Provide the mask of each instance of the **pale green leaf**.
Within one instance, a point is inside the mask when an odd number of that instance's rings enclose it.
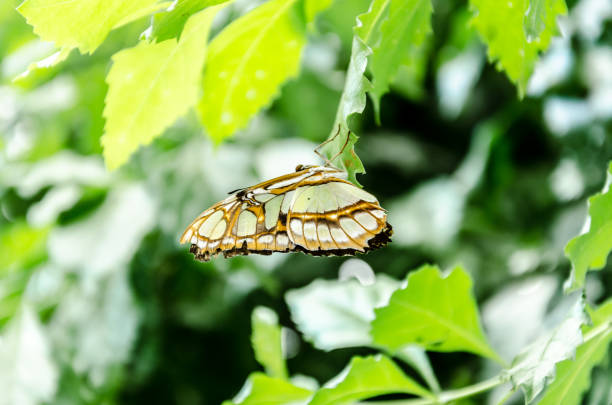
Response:
[[[287,379],[287,372],[282,350],[281,335],[281,329],[278,323],[278,317],[274,311],[265,307],[256,307],[252,314],[252,335],[251,340],[257,361],[264,367],[269,376]]]
[[[396,393],[412,394],[424,397],[432,396],[429,392],[403,373],[401,369],[388,357],[380,355],[365,357],[354,357],[346,369],[327,384],[314,395],[309,405],[327,405],[346,404],[380,395]]]
[[[525,35],[528,40],[532,41],[537,38],[546,29],[546,16],[547,8],[551,8],[551,3],[555,0],[529,0],[529,5],[523,21]]]
[[[588,319],[584,310],[584,300],[580,294],[576,294],[576,298],[567,317],[552,330],[542,336],[529,346],[514,359],[512,366],[507,372],[513,384],[522,388],[525,394],[526,402],[531,403],[545,388],[554,378],[556,364],[562,361],[574,357],[577,347],[582,343],[583,339],[581,328]]]
[[[367,58],[371,51],[356,35],[353,39],[351,59],[347,72],[344,88],[340,101],[334,125],[330,134],[321,150],[335,166],[347,172],[349,180],[359,186],[355,174],[366,173],[361,161],[354,151],[354,146],[359,138],[349,129],[349,117],[354,114],[360,114],[366,106],[366,91],[370,88],[370,84],[364,74],[367,64]]]
[[[27,305],[23,305],[19,315],[7,327],[0,336],[0,390],[2,394],[0,401],[3,405],[11,405],[52,403],[59,383],[59,365],[53,356],[53,347],[45,327],[41,322],[34,309]]]
[[[185,24],[190,16],[205,8],[226,2],[229,0],[179,0],[170,8],[163,12],[157,13],[153,16],[152,33],[151,37],[158,42],[173,38],[179,37],[183,29]]]
[[[388,16],[382,23],[380,29],[380,39],[372,48],[370,67],[372,74],[372,87],[370,91],[375,109],[376,116],[379,117],[380,107],[380,98],[389,91],[389,85],[395,77],[400,67],[406,59],[418,63],[418,59],[423,59],[423,50],[426,45],[426,39],[431,30],[431,21],[432,9],[431,0],[387,0],[388,8]]]
[[[610,165],[607,184],[603,192],[595,195],[589,198],[589,228],[587,232],[569,241],[565,249],[565,253],[572,263],[572,272],[568,281],[568,286],[570,290],[580,288],[584,283],[585,277],[588,270],[599,270],[605,266],[609,254],[612,249],[612,189],[609,187],[612,182],[612,163]]]
[[[106,120],[105,133],[102,139],[105,160],[108,167],[113,169],[127,161],[129,157],[139,146],[148,144],[165,129],[197,102],[202,67],[206,52],[206,41],[212,20],[223,5],[208,8],[190,18],[187,23],[180,41],[173,39],[158,43],[150,43],[142,42],[135,47],[119,52],[113,56],[113,65],[107,77],[109,86],[104,113]]]
[[[203,82],[204,94],[198,105],[199,115],[210,137],[217,143],[243,128],[258,111],[267,106],[277,97],[281,84],[298,74],[301,54],[305,41],[304,23],[302,15],[302,2],[295,0],[271,0],[238,19],[228,26],[211,42]]]
[[[488,56],[491,61],[497,61],[498,69],[503,70],[517,86],[520,97],[525,94],[526,86],[535,66],[539,53],[546,50],[549,46],[552,38],[558,31],[556,21],[557,17],[567,13],[567,8],[564,0],[541,0],[546,3],[538,13],[532,12],[543,18],[543,28],[536,37],[528,36],[524,27],[524,19],[529,17],[528,10],[530,6],[530,0],[515,0],[509,1],[487,0],[470,0],[471,7],[474,12],[473,24],[488,47]]]
[[[50,69],[56,66],[67,59],[69,55],[72,50],[71,48],[62,48],[49,56],[39,61],[31,63],[26,70],[16,77],[13,81],[15,83],[22,83],[29,79],[37,74],[39,74],[43,71]]]
[[[444,277],[436,266],[426,265],[409,274],[407,287],[397,291],[393,294],[388,305],[376,310],[376,317],[373,321],[371,333],[375,343],[395,350],[407,344],[415,343],[428,350],[444,352],[461,351],[470,352],[498,360],[499,357],[488,344],[481,326],[476,302],[472,292],[472,282],[469,276],[462,268],[458,267]]]
[[[388,302],[392,293],[400,287],[400,282],[383,274],[378,274],[374,284],[364,285],[353,279],[345,281],[335,280],[316,280],[309,285],[300,289],[289,291],[285,297],[290,310],[293,320],[306,339],[319,349],[328,350],[360,346],[375,346],[369,333],[370,323],[374,318],[374,308],[384,305]],[[414,346],[405,346],[395,352],[391,353],[409,364],[418,371],[433,389],[438,389],[439,385],[433,372],[428,358],[421,348]]]
[[[349,118],[353,115],[362,113],[366,105],[366,92],[371,89],[371,84],[364,75],[368,62],[368,58],[372,51],[367,42],[372,41],[385,11],[384,0],[374,0],[370,5],[369,11],[357,16],[352,43],[351,56],[347,72],[343,91],[338,108],[335,121],[330,134],[322,147],[322,151],[335,166],[347,172],[349,180],[359,186],[355,175],[366,172],[361,161],[354,151],[354,146],[358,138],[349,128]]]
[[[369,335],[370,321],[374,319],[374,308],[387,303],[391,294],[401,285],[398,281],[381,274],[377,276],[375,284],[365,286],[353,279],[345,281],[333,280],[316,280],[309,285],[297,290],[291,290],[285,295],[293,320],[306,339],[312,342],[315,347],[324,350],[331,350],[341,348],[370,345],[372,341]]]
[[[81,53],[92,53],[104,40],[110,31],[118,25],[128,22],[127,18],[135,19],[142,16],[142,9],[152,11],[158,0],[133,0],[129,1],[119,0],[26,0],[19,6],[18,10],[34,28],[34,32],[44,41],[53,42],[59,48],[78,48]]]
[[[593,326],[583,327],[584,337],[594,332],[601,331],[592,338],[577,348],[575,358],[562,361],[557,366],[555,379],[538,402],[539,405],[576,405],[580,404],[584,393],[588,390],[591,384],[591,373],[594,367],[602,363],[606,358],[612,338],[612,300],[608,300],[596,310],[589,310]]]
[[[306,404],[312,393],[309,389],[298,387],[283,379],[269,377],[261,373],[252,373],[249,377],[242,390],[232,401],[226,401],[222,404],[249,405],[295,405]]]

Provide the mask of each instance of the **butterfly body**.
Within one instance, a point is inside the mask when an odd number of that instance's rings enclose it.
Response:
[[[198,260],[207,261],[213,256],[221,253],[226,257],[253,253],[266,255],[276,252],[300,251],[312,255],[352,255],[358,252],[365,252],[383,246],[390,241],[392,228],[386,221],[386,213],[380,206],[375,197],[345,180],[346,172],[324,166],[298,166],[296,172],[275,178],[248,188],[240,189],[230,196],[202,213],[187,228],[181,238],[181,243],[191,242],[191,250]]]

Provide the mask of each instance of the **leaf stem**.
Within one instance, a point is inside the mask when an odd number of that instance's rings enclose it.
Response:
[[[435,397],[433,398],[424,398],[401,400],[379,401],[367,402],[367,405],[426,405],[443,404],[455,400],[471,396],[489,390],[506,382],[507,378],[502,373],[494,377],[466,387],[460,389],[444,391]]]
[[[583,344],[595,338],[599,335],[606,332],[611,328],[612,328],[612,318],[611,318],[606,321],[590,330],[586,333],[584,334],[583,339]]]

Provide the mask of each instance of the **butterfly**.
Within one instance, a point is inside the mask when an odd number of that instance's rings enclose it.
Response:
[[[190,251],[199,261],[208,261],[211,257],[220,254],[227,258],[239,255],[258,254],[268,255],[274,252],[301,252],[312,255],[353,255],[359,252],[364,253],[384,246],[391,240],[392,226],[386,221],[387,215],[374,196],[347,181],[345,172],[332,167],[299,165],[295,172],[278,177],[247,188],[237,190],[231,195],[200,214],[186,229],[180,238],[181,243],[191,243]]]

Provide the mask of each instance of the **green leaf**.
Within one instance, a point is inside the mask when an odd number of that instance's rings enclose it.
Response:
[[[349,129],[349,119],[352,114],[359,114],[364,110],[366,103],[366,92],[371,86],[364,74],[367,64],[367,58],[371,51],[369,47],[356,36],[353,38],[351,58],[347,72],[344,88],[338,108],[334,125],[330,134],[321,150],[335,166],[347,172],[349,181],[359,186],[355,174],[366,173],[361,161],[354,151],[354,146],[359,138]]]
[[[291,313],[293,320],[306,339],[319,349],[326,350],[369,345],[373,342],[369,335],[370,321],[374,319],[374,308],[387,303],[393,291],[400,287],[400,282],[380,273],[374,284],[366,286],[353,279],[345,281],[333,280],[316,280],[307,286],[297,290],[290,290],[285,297]]]
[[[529,0],[529,6],[524,18],[523,25],[526,38],[531,41],[539,37],[546,27],[546,12],[547,7],[551,7],[551,0]]]
[[[584,299],[580,294],[576,294],[577,298],[571,308],[568,315],[556,328],[542,336],[517,356],[514,360],[511,367],[507,372],[513,384],[522,388],[525,394],[526,402],[531,403],[554,378],[556,364],[564,360],[574,357],[577,348],[583,341],[581,326],[586,323],[587,317],[584,308]]]
[[[488,344],[480,323],[476,302],[471,290],[472,282],[469,276],[462,268],[457,267],[444,278],[436,266],[426,265],[409,274],[407,287],[397,291],[393,294],[388,305],[376,310],[376,317],[372,323],[371,333],[375,343],[388,347],[394,350],[411,343],[418,344],[428,350],[444,352],[466,351],[499,360],[499,357]]]
[[[26,81],[34,76],[42,74],[43,72],[51,69],[67,59],[72,50],[71,48],[62,48],[49,56],[39,61],[31,63],[26,70],[13,79],[13,83],[21,84],[26,82]]]
[[[311,391],[294,385],[283,379],[269,377],[261,373],[254,373],[249,376],[245,386],[233,401],[226,401],[222,404],[249,405],[284,405],[291,404],[293,405],[306,404],[312,393]]]
[[[593,368],[601,364],[606,358],[612,338],[612,300],[608,300],[595,311],[589,310],[593,326],[583,328],[586,341],[586,336],[601,329],[603,330],[577,348],[575,359],[564,360],[557,365],[556,376],[554,380],[538,403],[540,405],[577,405],[581,403],[582,397],[591,385],[591,373]]]
[[[278,317],[274,311],[265,307],[256,307],[252,314],[252,326],[253,330],[251,340],[257,361],[264,367],[268,375],[275,377],[286,379],[288,375],[282,351],[281,334],[281,329],[278,324]]]
[[[203,82],[204,93],[198,107],[199,115],[211,138],[218,143],[246,125],[257,112],[271,103],[278,96],[280,85],[298,74],[301,53],[305,42],[302,2],[295,0],[271,0],[238,19],[228,26],[211,42]]]
[[[518,87],[519,96],[523,97],[529,79],[533,71],[540,52],[544,51],[549,47],[552,37],[557,34],[556,18],[567,13],[567,8],[564,0],[531,0],[539,2],[545,2],[545,5],[539,5],[540,11],[536,12],[534,7],[529,13],[530,0],[499,1],[495,0],[470,0],[471,7],[474,12],[473,24],[488,47],[488,56],[491,61],[497,61],[497,68],[505,71],[508,76]],[[524,19],[534,19],[530,14],[543,18],[543,27],[537,36],[527,35],[526,31],[532,30],[533,23],[527,24],[528,30],[524,28]]]
[[[79,48],[81,53],[92,53],[104,40],[110,31],[117,26],[142,16],[143,9],[149,12],[156,6],[157,0],[133,0],[129,1],[119,0],[25,0],[17,9],[34,28],[34,32],[44,41],[53,42],[59,48]]]
[[[106,120],[105,133],[102,139],[105,160],[108,167],[113,169],[123,164],[138,147],[149,143],[197,102],[202,67],[206,52],[206,42],[211,23],[215,15],[225,5],[219,5],[205,10],[191,17],[187,23],[180,41],[173,39],[158,43],[150,43],[142,42],[135,47],[119,52],[113,56],[114,63],[107,77],[109,86],[104,113]]]
[[[183,30],[186,22],[190,16],[208,7],[227,2],[229,0],[179,0],[167,10],[163,12],[157,13],[153,16],[152,33],[151,37],[158,42],[173,38],[178,38]]]
[[[305,10],[306,20],[309,22],[313,21],[317,14],[326,9],[330,7],[333,1],[334,0],[305,0]]]
[[[370,328],[370,323],[374,318],[374,308],[385,305],[394,291],[400,288],[401,283],[383,274],[377,274],[375,283],[370,285],[364,285],[353,279],[345,281],[333,280],[316,280],[309,285],[297,290],[292,290],[287,293],[285,298],[289,307],[293,320],[306,339],[311,342],[317,348],[324,350],[331,350],[350,347],[365,346],[377,347],[373,343],[369,332]],[[421,348],[412,345],[400,348],[397,352],[390,353],[406,362],[419,372],[433,389],[439,389],[439,385],[433,372],[428,358]]]
[[[309,405],[331,405],[349,403],[381,395],[396,393],[412,394],[424,397],[431,397],[429,392],[403,373],[401,369],[389,358],[382,355],[365,357],[354,357],[346,369],[327,384],[315,394]]]
[[[13,270],[18,270],[28,266],[45,254],[45,249],[47,238],[49,231],[49,227],[39,228],[32,228],[25,223],[20,222],[9,225],[4,225],[0,233],[0,277]]]
[[[431,0],[387,0],[388,8],[388,16],[382,23],[380,29],[380,40],[372,48],[373,52],[371,56],[370,69],[372,73],[372,88],[370,92],[375,109],[376,116],[379,120],[380,106],[380,98],[389,91],[389,85],[395,77],[400,67],[406,59],[411,60],[423,59],[423,49],[426,45],[426,39],[431,30],[431,21],[432,9]]]
[[[612,182],[612,162],[609,167],[608,180],[603,192],[595,195],[589,198],[589,228],[587,232],[569,241],[565,249],[565,253],[572,263],[572,271],[569,279],[567,283],[569,290],[574,290],[581,287],[584,283],[585,277],[588,270],[601,270],[605,265],[609,254],[612,249],[612,189],[609,187]]]

